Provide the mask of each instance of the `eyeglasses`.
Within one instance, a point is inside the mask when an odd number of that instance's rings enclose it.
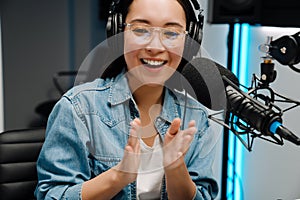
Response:
[[[125,23],[125,24],[133,34],[136,43],[142,45],[147,44],[153,39],[154,35],[154,31],[158,31],[160,38],[160,40],[166,47],[173,48],[180,45],[185,35],[189,34],[188,33],[187,31],[181,30],[174,28],[167,28],[153,27],[145,25],[139,24],[133,24]]]

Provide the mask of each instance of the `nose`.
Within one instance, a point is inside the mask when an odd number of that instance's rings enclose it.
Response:
[[[160,34],[159,31],[154,31],[153,34],[154,34],[152,38],[148,44],[147,43],[146,50],[149,52],[151,52],[155,54],[155,53],[159,53],[165,51],[166,49],[162,42],[160,38]]]

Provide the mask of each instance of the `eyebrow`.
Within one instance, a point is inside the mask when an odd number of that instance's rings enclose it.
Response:
[[[132,23],[142,23],[149,24],[151,23],[147,20],[143,19],[135,19],[129,22]],[[166,26],[177,26],[182,28],[186,28],[184,27],[180,24],[176,22],[169,22],[164,25]]]

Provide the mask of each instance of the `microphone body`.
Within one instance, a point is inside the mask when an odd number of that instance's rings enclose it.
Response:
[[[227,97],[230,110],[229,111],[240,118],[252,127],[259,131],[263,133],[268,133],[269,135],[269,124],[270,124],[274,121],[282,122],[280,116],[271,109],[270,109],[266,106],[258,101],[249,96],[245,93],[244,94],[232,87],[232,86],[228,85],[226,88]]]

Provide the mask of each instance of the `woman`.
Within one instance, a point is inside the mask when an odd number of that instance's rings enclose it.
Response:
[[[188,2],[183,0],[125,0],[119,6],[123,8],[127,4],[124,10],[124,58],[126,65],[121,67],[116,76],[99,79],[74,88],[67,92],[56,105],[48,119],[46,139],[40,154],[37,166],[39,181],[35,194],[38,199],[178,199],[210,199],[215,197],[218,190],[216,182],[212,177],[212,166],[214,154],[214,148],[204,153],[200,151],[211,138],[207,115],[202,105],[191,99],[185,99],[183,95],[164,84],[173,77],[182,65],[182,55],[184,50],[187,25],[190,11],[185,10]],[[130,128],[126,128],[128,123],[130,121]]]

